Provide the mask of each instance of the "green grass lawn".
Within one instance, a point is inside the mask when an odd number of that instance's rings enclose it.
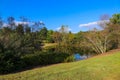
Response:
[[[110,54],[103,56],[105,55],[101,56],[98,56],[84,60],[75,62],[67,63],[58,64],[44,67],[40,68],[36,68],[31,70],[28,70],[26,71],[13,74],[4,75],[0,75],[0,80],[120,80],[120,52],[118,52],[114,54]]]

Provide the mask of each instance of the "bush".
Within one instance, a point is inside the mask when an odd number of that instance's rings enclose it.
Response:
[[[72,55],[68,57],[63,61],[66,62],[71,62],[75,61],[75,59],[74,55]]]
[[[42,52],[44,53],[37,52],[37,53],[29,55],[27,55],[23,57],[22,58],[23,62],[27,65],[25,66],[30,66],[33,65],[31,66],[41,65],[45,65],[59,63],[64,62],[64,61],[69,55],[70,54],[60,53],[54,53]]]
[[[20,56],[19,56],[14,53],[10,51],[6,51],[5,53],[0,53],[0,74],[2,74],[16,71],[17,70],[22,69],[23,65],[22,67],[23,64],[21,62]]]
[[[0,59],[3,61],[0,61],[0,74],[8,73],[13,72],[19,71],[24,69],[31,68],[37,66],[42,66],[46,65],[59,63],[63,62],[67,62],[74,61],[74,60],[73,56],[68,55],[70,54],[62,53],[51,52],[47,51],[49,52],[36,52],[33,54],[29,54],[23,55],[18,57],[11,53],[10,52],[8,57],[8,53],[2,60],[2,57],[0,57]]]

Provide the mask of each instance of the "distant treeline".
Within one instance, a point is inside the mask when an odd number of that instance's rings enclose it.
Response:
[[[60,29],[58,31],[48,30],[43,22],[38,22],[40,21],[35,22],[31,22],[27,19],[23,17],[22,17],[20,22],[16,22],[15,18],[13,17],[8,17],[8,18],[5,23],[4,21],[1,17],[0,20],[0,74],[14,72],[25,69],[25,68],[29,68],[37,66],[42,66],[50,64],[54,64],[57,63],[74,61],[74,57],[73,55],[74,53],[78,53],[87,55],[94,54],[101,54],[106,52],[112,49],[115,49],[120,47],[120,14],[114,14],[109,20],[109,22],[106,22],[106,16],[103,16],[101,20],[105,23],[99,23],[99,25],[101,28],[101,30],[95,29],[88,31],[85,32],[81,31],[77,33],[73,33],[69,31],[69,27],[65,25],[62,25]],[[46,48],[44,48],[44,45],[46,45],[50,43],[55,43],[57,44],[53,46],[49,46]]]

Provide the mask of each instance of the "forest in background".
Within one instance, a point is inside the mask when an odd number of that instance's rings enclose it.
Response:
[[[116,49],[120,47],[120,14],[114,14],[109,20],[109,22],[99,23],[99,26],[101,26],[101,30],[95,29],[88,31],[84,31],[86,32],[81,31],[77,33],[73,33],[69,31],[69,27],[65,25],[62,25],[60,29],[58,31],[48,30],[44,23],[40,22],[31,22],[31,24],[26,23],[30,21],[24,17],[21,17],[21,23],[16,24],[15,20],[16,21],[14,17],[8,17],[6,24],[5,26],[4,24],[5,22],[4,21],[1,17],[0,20],[0,74],[9,73],[23,70],[24,69],[31,68],[37,66],[41,66],[58,63],[65,62],[70,62],[75,60],[73,55],[76,53],[78,53],[82,55],[92,55],[103,54],[108,51],[114,49]],[[109,18],[107,16],[103,16],[100,20],[104,21]]]

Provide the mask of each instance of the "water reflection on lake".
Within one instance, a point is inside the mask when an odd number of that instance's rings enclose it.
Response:
[[[80,55],[79,53],[75,53],[77,54],[74,54],[75,60],[82,60],[88,58],[90,56],[84,55]]]

